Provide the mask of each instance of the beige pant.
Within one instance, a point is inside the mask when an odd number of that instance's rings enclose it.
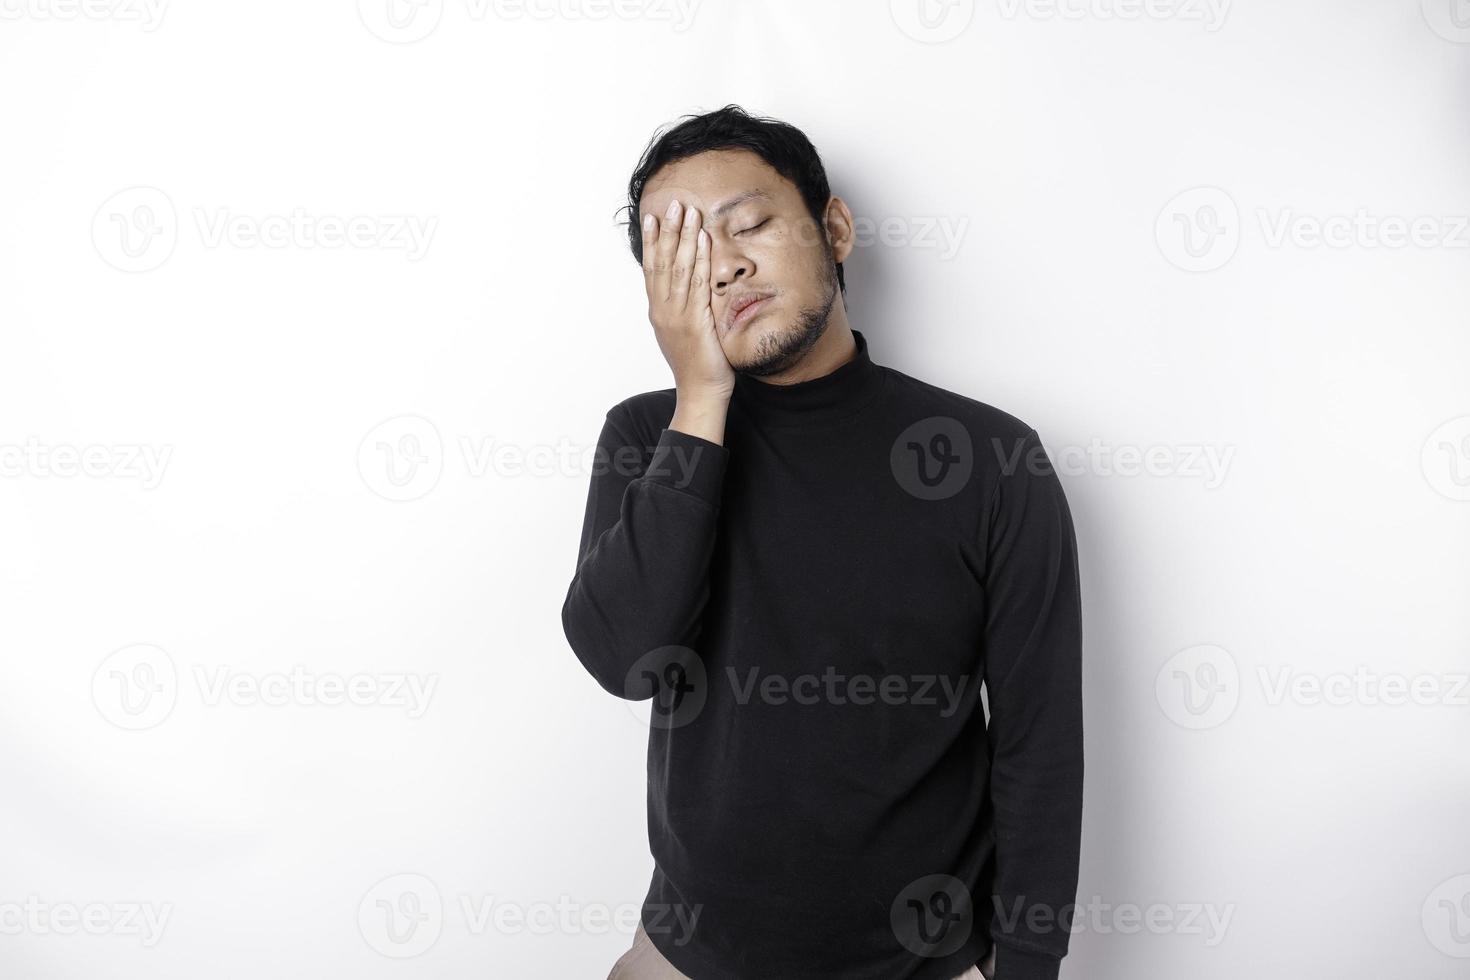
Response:
[[[640,923],[636,930],[632,947],[614,964],[607,980],[689,980],[658,951]],[[977,967],[972,965],[953,980],[984,980],[985,976]]]

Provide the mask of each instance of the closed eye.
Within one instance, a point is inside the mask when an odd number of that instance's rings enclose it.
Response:
[[[768,223],[770,219],[768,218],[755,225],[737,232],[736,235],[740,235],[757,230],[758,229]]]

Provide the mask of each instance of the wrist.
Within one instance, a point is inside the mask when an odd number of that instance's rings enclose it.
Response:
[[[700,437],[717,444],[723,444],[724,430],[729,400],[728,396],[720,396],[716,393],[687,394],[681,391],[676,394],[676,407],[668,428]]]

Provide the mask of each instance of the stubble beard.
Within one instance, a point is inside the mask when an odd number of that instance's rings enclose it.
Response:
[[[826,296],[817,305],[801,310],[795,320],[788,328],[768,332],[760,335],[752,361],[735,368],[737,373],[759,378],[784,372],[799,363],[821,338],[827,328],[839,288],[834,264],[829,260],[826,264],[823,277]]]

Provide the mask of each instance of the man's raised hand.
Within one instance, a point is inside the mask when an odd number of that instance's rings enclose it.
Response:
[[[650,214],[645,216],[642,223],[643,267],[649,303],[649,315],[660,349],[672,369],[680,403],[704,409],[729,399],[734,389],[734,372],[719,341],[711,296],[711,251],[709,234],[701,227],[702,216],[696,208],[684,209],[680,201],[673,200],[662,221]]]

